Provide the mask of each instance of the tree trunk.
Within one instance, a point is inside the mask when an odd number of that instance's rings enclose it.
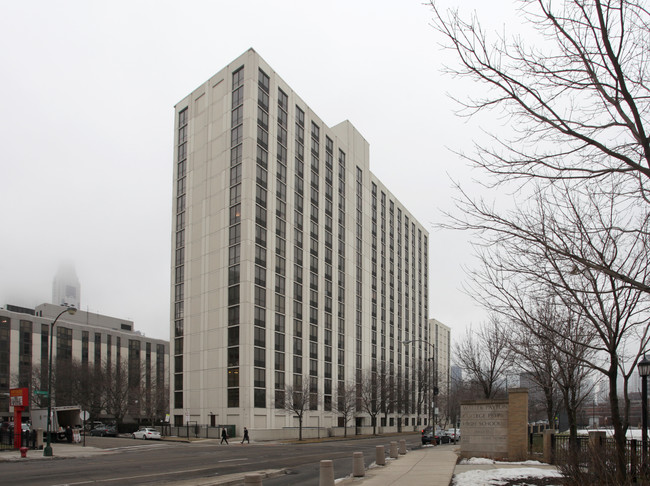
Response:
[[[617,391],[617,376],[618,368],[614,362],[610,367],[609,380],[609,396],[611,412],[612,422],[614,430],[614,436],[616,448],[616,454],[617,476],[619,484],[623,484],[626,476],[626,440],[624,426],[621,417]]]

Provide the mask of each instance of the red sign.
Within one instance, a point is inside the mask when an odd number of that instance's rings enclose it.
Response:
[[[26,407],[29,405],[28,392],[28,388],[17,388],[13,389],[10,389],[10,406],[19,407]]]

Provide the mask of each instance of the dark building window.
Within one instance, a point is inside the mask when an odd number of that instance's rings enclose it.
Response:
[[[32,339],[33,325],[31,321],[21,320],[20,323],[19,350],[19,387],[31,387],[32,362]]]

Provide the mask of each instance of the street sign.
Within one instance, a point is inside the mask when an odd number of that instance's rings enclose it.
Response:
[[[14,388],[10,390],[10,406],[15,407],[25,407],[29,405],[28,394],[28,388]]]
[[[35,395],[42,395],[46,396],[48,395],[48,391],[35,390]]]
[[[84,421],[88,420],[90,415],[88,411],[83,411],[81,412],[80,413],[80,418]]]

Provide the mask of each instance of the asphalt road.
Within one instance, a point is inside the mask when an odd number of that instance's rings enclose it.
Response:
[[[396,436],[368,437],[343,440],[295,443],[260,443],[244,444],[231,440],[229,445],[219,445],[219,440],[207,440],[188,443],[165,441],[136,441],[126,438],[86,437],[86,445],[106,449],[106,454],[76,458],[57,458],[50,460],[0,463],[0,480],[2,484],[43,486],[122,485],[143,485],[157,483],[170,483],[268,469],[285,469],[287,474],[279,477],[264,479],[264,486],[289,485],[318,486],[320,460],[329,459],[334,461],[334,478],[342,478],[352,473],[352,452],[363,452],[366,466],[375,461],[375,445],[384,445],[388,455],[390,442],[406,439],[408,448],[420,447],[420,434],[409,433]]]

